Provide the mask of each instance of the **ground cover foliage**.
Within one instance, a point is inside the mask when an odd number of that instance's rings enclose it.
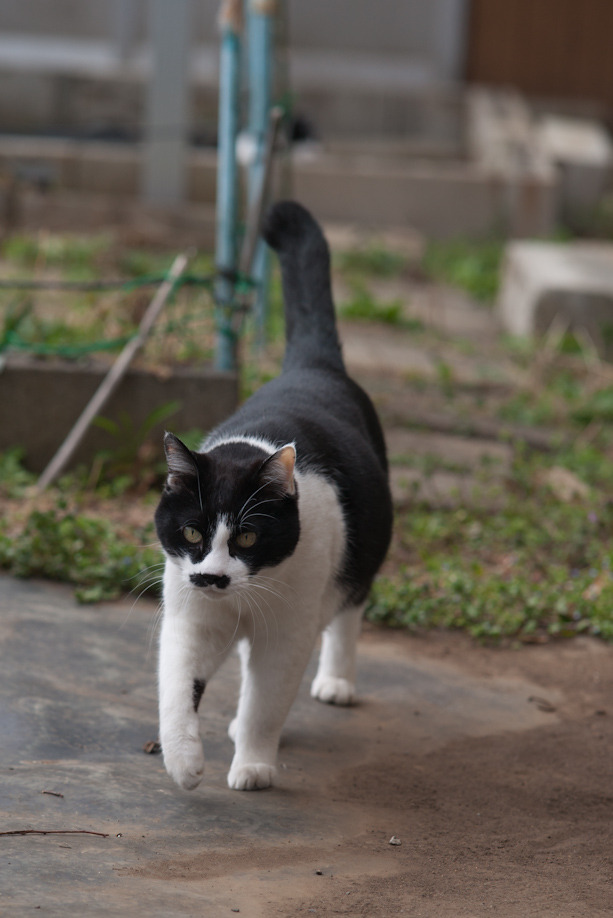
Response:
[[[536,351],[509,341],[505,354],[524,368],[539,364],[530,386],[508,391],[485,406],[499,422],[538,428],[545,424],[553,434],[547,450],[533,450],[514,440],[511,466],[499,480],[495,503],[434,506],[417,495],[397,507],[394,541],[383,574],[377,580],[367,613],[371,621],[409,629],[455,628],[487,640],[537,641],[583,633],[613,640],[613,438],[613,369],[578,350],[570,355],[567,341],[559,341],[545,363]],[[160,593],[162,561],[151,518],[165,471],[158,458],[135,437],[118,430],[118,450],[99,458],[92,467],[71,472],[40,496],[34,491],[35,477],[27,469],[19,446],[0,457],[0,568],[22,577],[42,577],[74,583],[79,600],[86,601]],[[399,333],[428,335],[400,302],[380,302],[369,285],[371,280],[420,276],[425,284],[445,278],[472,288],[487,308],[495,289],[498,249],[462,245],[427,251],[418,266],[379,245],[352,250],[333,264],[353,298],[338,307],[345,320],[397,324]],[[118,251],[112,239],[99,237],[88,246],[83,239],[74,251],[68,241],[46,237],[43,257],[40,240],[13,239],[1,255],[2,276],[50,271],[57,277],[85,277],[156,270],[167,254]],[[252,359],[245,347],[244,395],[275,374],[282,351],[279,286],[273,288],[272,343],[264,358]],[[64,316],[55,298],[50,309],[43,304],[40,341],[49,341],[47,321],[52,312],[56,327],[73,328],[71,313],[84,310],[81,301]],[[442,400],[454,400],[453,380],[412,380],[406,383],[435,391]],[[177,336],[171,356],[164,341],[156,343],[146,359],[186,360]],[[434,475],[442,460],[428,456],[419,463],[423,476]],[[3,317],[5,331],[15,310],[15,295],[5,294]],[[192,344],[192,360],[206,359],[212,339]],[[186,314],[205,307],[186,293],[181,304]],[[195,446],[203,431],[177,432]],[[213,328],[209,303],[206,322]],[[488,478],[486,465],[476,475]],[[113,311],[106,293],[104,309]]]

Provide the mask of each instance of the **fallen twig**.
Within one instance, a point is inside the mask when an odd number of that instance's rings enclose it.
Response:
[[[102,837],[109,837],[109,833],[104,833],[87,830],[47,830],[25,829],[20,830],[0,831],[0,836],[11,836],[37,834],[42,835],[87,834]]]

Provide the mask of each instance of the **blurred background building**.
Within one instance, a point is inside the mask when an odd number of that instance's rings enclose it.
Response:
[[[289,0],[278,8],[275,93],[290,106],[302,153],[296,157],[294,192],[326,219],[368,221],[377,224],[411,223],[431,234],[481,233],[506,223],[510,231],[544,231],[553,223],[563,204],[551,167],[559,162],[559,150],[542,160],[542,116],[565,116],[590,121],[592,133],[575,140],[582,158],[585,145],[599,148],[598,195],[609,172],[609,153],[601,148],[613,101],[613,61],[608,40],[613,31],[613,4],[605,0],[311,0]],[[163,203],[211,205],[214,201],[218,81],[218,2],[209,0],[59,0],[0,4],[0,167],[51,188],[157,201],[143,180],[148,145],[174,142],[185,161],[185,178]],[[156,55],[175,28],[177,64],[184,86],[184,103],[169,100],[163,117],[151,102]],[[168,11],[168,30],[156,39],[152,9]],[[558,143],[561,125],[548,125],[548,136]],[[474,97],[474,86],[487,87],[488,99]]]

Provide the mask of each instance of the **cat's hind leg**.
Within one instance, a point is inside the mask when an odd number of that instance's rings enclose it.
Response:
[[[347,608],[338,612],[322,634],[322,643],[317,673],[311,687],[311,696],[324,703],[348,705],[353,702],[355,695],[356,648],[360,632],[364,603],[358,606]]]

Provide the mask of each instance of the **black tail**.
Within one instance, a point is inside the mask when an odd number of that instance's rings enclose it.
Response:
[[[331,286],[329,249],[320,227],[307,210],[296,202],[284,201],[274,205],[267,214],[262,232],[267,243],[277,252],[281,266],[287,339],[284,369],[308,366],[344,370],[344,366],[337,332]]]

